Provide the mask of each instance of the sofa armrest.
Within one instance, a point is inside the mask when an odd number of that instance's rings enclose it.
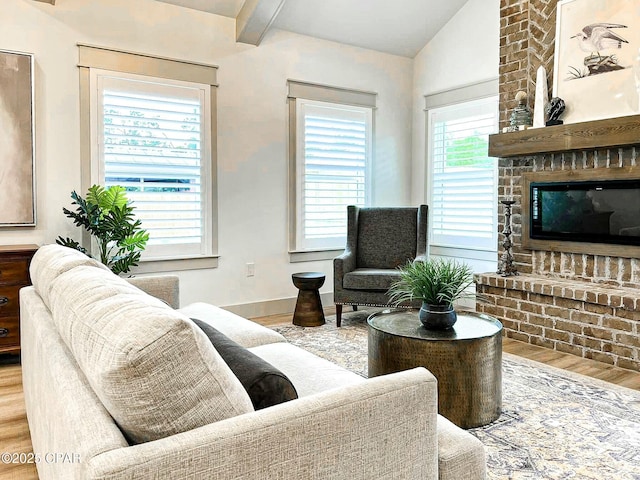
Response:
[[[170,306],[175,309],[179,308],[179,277],[175,275],[152,275],[154,276],[132,277],[125,279],[130,283],[148,294],[161,300]]]
[[[257,480],[269,478],[290,479],[313,479],[346,478],[353,480],[416,478],[437,480],[437,394],[435,377],[423,367],[375,378],[360,383],[312,395],[152,442],[102,453],[92,458],[86,471],[90,479],[184,478]]]

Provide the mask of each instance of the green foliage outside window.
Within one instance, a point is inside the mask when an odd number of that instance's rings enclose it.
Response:
[[[488,149],[488,138],[482,136],[475,135],[453,140],[446,148],[446,167],[453,167],[494,168],[494,159],[487,157]]]

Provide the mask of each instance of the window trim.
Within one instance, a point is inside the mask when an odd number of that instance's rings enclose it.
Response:
[[[497,78],[462,86],[453,89],[436,92],[425,96],[425,106],[424,111],[426,112],[430,109],[442,107],[473,100],[477,100],[488,97],[494,96],[499,94],[499,79]]]
[[[429,118],[430,110],[492,97],[499,96],[499,79],[496,78],[465,85],[452,89],[433,93],[425,96],[425,162],[426,166],[424,182],[427,187],[425,191],[425,201],[428,205],[432,194],[432,161],[430,155],[430,139],[431,135]],[[437,255],[444,255],[473,258],[485,256],[482,252],[492,255],[496,254],[498,247],[497,241],[492,250],[482,247],[477,248],[446,245],[430,245],[430,253]],[[497,204],[495,213],[497,217]]]
[[[297,183],[297,146],[298,142],[297,129],[298,124],[297,111],[297,99],[323,102],[347,106],[370,108],[372,112],[371,118],[370,158],[367,168],[366,188],[367,198],[371,199],[371,174],[374,160],[375,116],[377,93],[374,92],[344,88],[288,79],[287,83],[288,93],[287,97],[289,118],[288,153],[289,164],[288,201],[289,236],[289,255],[291,263],[332,259],[344,249],[332,247],[324,249],[320,248],[309,250],[298,249],[296,240],[298,224]]]
[[[92,129],[98,128],[91,117],[92,94],[91,89],[91,70],[96,69],[112,71],[118,73],[140,75],[209,85],[210,115],[209,121],[210,133],[210,163],[209,167],[210,185],[208,202],[210,206],[211,237],[207,249],[212,254],[183,257],[176,257],[157,259],[142,259],[139,266],[132,273],[141,273],[209,268],[216,268],[218,264],[218,227],[217,174],[217,66],[179,60],[82,44],[78,44],[79,54],[80,112],[81,185],[82,191],[86,191],[92,184],[92,178],[96,173],[92,158],[94,154],[92,146]],[[82,243],[88,246],[91,242],[90,235],[83,231]]]

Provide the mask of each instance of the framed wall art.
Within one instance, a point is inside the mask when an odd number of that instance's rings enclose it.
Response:
[[[562,98],[567,105],[563,118],[565,123],[572,123],[631,115],[640,113],[640,3],[636,0],[560,0],[557,5],[556,33],[553,86],[553,96]]]
[[[35,204],[35,187],[34,110],[34,58],[32,54],[0,50],[0,227],[23,226],[35,226],[36,221]]]

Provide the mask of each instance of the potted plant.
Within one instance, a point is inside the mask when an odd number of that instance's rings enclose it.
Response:
[[[389,290],[391,302],[397,305],[404,302],[418,299],[423,302],[418,316],[423,325],[429,329],[449,329],[456,323],[457,316],[453,306],[454,301],[464,298],[475,297],[475,293],[467,290],[473,283],[473,271],[468,265],[448,259],[436,258],[411,262],[400,268],[400,280],[394,282]]]
[[[134,218],[133,212],[134,208],[126,197],[125,188],[121,186],[112,186],[107,188],[94,184],[88,191],[85,199],[74,191],[71,194],[72,204],[77,206],[75,212],[63,207],[64,214],[68,217],[73,219],[76,226],[82,227],[91,234],[97,243],[99,254],[99,260],[116,274],[127,273],[131,267],[136,266],[149,238],[149,234],[141,226],[140,220]],[[68,237],[59,236],[55,243],[76,249],[91,257],[89,252],[78,242]]]

